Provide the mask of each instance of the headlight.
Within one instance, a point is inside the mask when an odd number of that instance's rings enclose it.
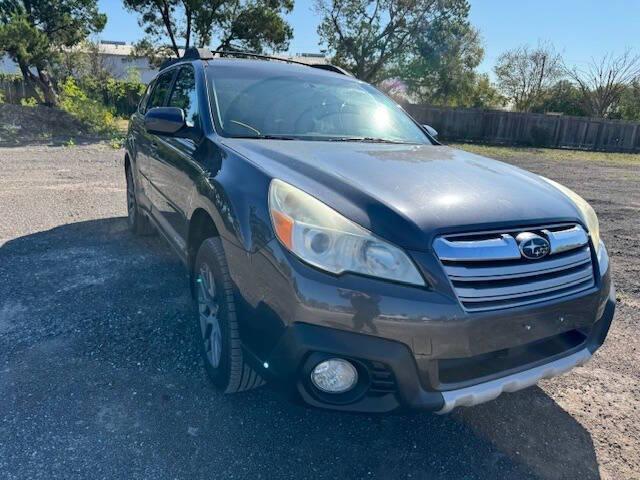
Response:
[[[596,213],[589,203],[580,196],[568,188],[550,179],[540,176],[546,181],[558,189],[573,201],[575,205],[579,208],[583,216],[594,247],[597,252],[600,247],[600,241],[599,222]]]
[[[272,222],[277,237],[286,248],[305,262],[331,273],[338,274],[346,271],[422,286],[424,281],[414,264],[402,250],[376,237],[370,232],[349,220],[312,196],[282,181],[275,179],[271,183],[269,191],[269,205]]]

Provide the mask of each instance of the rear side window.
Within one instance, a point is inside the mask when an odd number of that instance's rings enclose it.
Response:
[[[168,105],[169,106],[184,109],[187,126],[194,127],[198,127],[200,123],[199,118],[195,79],[194,71],[192,67],[182,67],[179,71]]]
[[[172,71],[161,74],[156,81],[152,92],[146,107],[147,110],[156,107],[160,107],[165,105],[165,102],[170,90],[171,85],[175,71]]]

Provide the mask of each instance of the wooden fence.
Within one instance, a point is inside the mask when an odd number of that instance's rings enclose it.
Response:
[[[640,152],[640,123],[598,118],[511,112],[492,110],[437,107],[424,105],[406,104],[405,109],[422,124],[429,124],[439,132],[439,138],[450,141],[560,148],[632,153]]]
[[[9,103],[19,104],[21,100],[33,96],[33,92],[25,84],[21,77],[12,75],[0,75],[0,93],[2,96],[4,102]]]

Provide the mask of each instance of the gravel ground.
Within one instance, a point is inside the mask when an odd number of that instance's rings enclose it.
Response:
[[[322,412],[293,405],[268,388],[234,396],[216,394],[205,378],[193,342],[195,326],[185,270],[158,237],[139,239],[127,232],[122,152],[95,145],[70,148],[30,147],[0,149],[0,477],[8,479],[139,478],[169,479],[196,478],[465,478],[640,478],[640,356],[639,352],[640,274],[640,162],[554,160],[532,151],[508,160],[569,185],[590,200],[600,215],[603,236],[610,249],[619,295],[617,316],[607,342],[591,362],[569,374],[524,391],[503,396],[494,402],[442,416],[423,414],[381,417]]]

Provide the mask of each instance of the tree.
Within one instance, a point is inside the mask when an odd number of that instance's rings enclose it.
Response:
[[[577,85],[581,92],[585,107],[590,115],[606,118],[615,116],[617,108],[626,88],[640,76],[640,55],[633,54],[631,50],[626,50],[623,54],[616,56],[612,54],[608,54],[598,60],[594,59],[583,69],[564,67],[567,74]]]
[[[626,87],[624,92],[621,97],[618,110],[620,118],[625,120],[640,121],[640,79],[635,79],[631,84]]]
[[[406,81],[410,92],[422,102],[456,106],[468,106],[469,97],[480,80],[475,70],[483,59],[484,51],[479,33],[468,21],[469,7],[467,0],[452,0],[431,22],[420,27],[409,51],[400,59],[399,76]]]
[[[424,35],[438,18],[447,14],[454,15],[466,6],[466,1],[461,0],[317,0],[316,9],[322,18],[318,31],[321,39],[328,47],[333,56],[333,62],[350,70],[356,77],[369,82],[379,82],[392,76],[390,72],[415,50],[417,37]]]
[[[564,72],[561,56],[548,44],[540,44],[535,49],[525,45],[505,52],[501,54],[494,69],[498,87],[501,91],[510,101],[516,110],[528,112],[539,102],[547,88],[561,78]]]
[[[54,106],[58,104],[58,98],[51,75],[51,71],[61,51],[76,46],[92,33],[101,31],[106,23],[106,16],[98,12],[96,0],[7,0],[0,2],[0,50],[6,53],[18,66],[26,82],[33,91],[40,92],[42,96],[38,101],[47,105]]]
[[[580,90],[571,82],[567,80],[560,80],[545,91],[539,101],[530,109],[534,112],[543,113],[553,112],[576,116],[585,116],[589,114],[584,106]]]
[[[74,77],[78,79],[91,78],[97,83],[104,83],[113,76],[108,67],[108,62],[105,56],[101,54],[100,43],[88,40],[83,40],[76,48],[66,49],[60,52],[56,62],[52,69],[55,78],[61,79],[65,79],[69,77]]]
[[[459,105],[464,107],[487,108],[494,108],[503,107],[507,100],[501,95],[492,83],[487,74],[477,74],[473,85],[469,92],[465,96],[461,98]]]
[[[147,35],[145,43],[140,45],[141,49],[168,42],[169,50],[173,56],[179,57],[181,48],[193,46],[205,47],[215,40],[219,42],[215,49],[248,49],[259,52],[266,48],[274,50],[286,49],[293,34],[291,27],[283,20],[283,15],[293,10],[293,0],[124,0],[125,7],[140,14],[139,22]],[[167,53],[167,47],[161,46],[162,53]]]
[[[161,45],[159,46],[155,44],[148,38],[144,38],[133,44],[134,45],[130,54],[131,59],[144,58],[148,60],[150,66],[158,69],[166,59],[175,55],[174,50],[169,45]]]

